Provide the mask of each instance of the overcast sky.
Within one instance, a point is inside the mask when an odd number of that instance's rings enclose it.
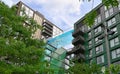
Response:
[[[66,31],[73,28],[73,24],[79,19],[83,16],[89,11],[92,9],[92,2],[82,2],[82,0],[78,1],[80,0],[20,0],[23,2],[33,9],[38,11],[43,14],[46,18],[59,27],[65,31]],[[19,2],[19,0],[1,0],[4,1],[7,5],[12,6],[13,4],[17,4],[15,3]],[[94,0],[94,7],[100,3],[100,0]]]

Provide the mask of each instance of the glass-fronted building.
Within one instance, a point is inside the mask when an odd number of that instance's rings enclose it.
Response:
[[[97,15],[94,21],[94,23],[92,27],[89,27],[85,24],[84,23],[85,17],[83,17],[77,21],[74,25],[74,29],[73,36],[74,37],[73,42],[72,42],[74,46],[73,50],[69,53],[70,55],[73,54],[75,55],[74,58],[75,59],[79,61],[83,60],[88,63],[92,63],[93,62],[101,65],[102,66],[106,66],[108,63],[108,61],[113,64],[120,64],[120,3],[119,5],[115,7],[109,6],[108,8],[102,4],[99,4],[96,8],[92,9],[95,10],[97,13]],[[108,52],[110,53],[109,56],[110,60],[108,60]],[[106,35],[107,37],[107,42],[108,42],[106,45]],[[104,32],[107,32],[107,36],[106,33]],[[76,57],[77,55],[77,59]],[[105,30],[106,28],[106,31]]]

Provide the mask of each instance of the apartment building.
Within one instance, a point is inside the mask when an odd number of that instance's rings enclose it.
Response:
[[[33,38],[40,39],[46,39],[52,37],[54,37],[62,33],[64,31],[58,27],[44,17],[44,15],[43,15],[39,12],[34,10],[22,2],[21,1],[16,4],[17,8],[17,15],[21,16],[25,15],[22,13],[25,13],[29,18],[33,18],[37,23],[39,25],[43,27],[42,31],[41,29],[38,29],[35,33],[34,35],[33,33]],[[24,22],[24,24],[29,24],[26,22],[28,21]]]
[[[68,52],[68,55],[74,54],[74,60],[78,60],[79,62],[84,61],[88,63],[93,63],[93,62],[101,65],[102,66],[106,66],[110,64],[120,64],[120,3],[118,7],[117,6],[115,7],[109,6],[108,8],[102,4],[99,4],[98,6],[93,9],[94,10],[97,12],[97,15],[94,21],[94,23],[92,27],[85,26],[87,25],[83,23],[85,19],[85,17],[83,17],[77,21],[74,25],[74,30],[73,34],[72,34],[74,38],[72,42],[72,44],[74,45],[74,49],[73,47],[72,51]]]

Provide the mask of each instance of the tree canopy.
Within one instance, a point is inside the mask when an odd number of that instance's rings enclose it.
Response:
[[[97,14],[96,10],[91,10],[91,12],[88,13],[88,14],[86,14],[84,22],[86,25],[91,27],[94,24],[95,18],[96,18]],[[119,1],[118,0],[101,0],[103,5],[106,6],[108,8],[109,6],[115,7],[115,6],[118,6],[119,5]],[[88,2],[93,0],[87,0]],[[83,0],[84,2],[85,0]],[[93,1],[94,1],[94,0]]]
[[[94,63],[90,64],[82,63],[75,63],[75,65],[69,68],[69,71],[73,74],[110,74],[109,72],[111,72],[111,74],[116,74],[118,74],[120,70],[120,65],[115,65],[111,64],[109,68],[108,67],[104,68],[106,67],[102,67],[99,65]]]
[[[40,74],[40,72],[44,72],[43,69],[46,63],[46,62],[43,61],[44,53],[44,49],[45,43],[41,40],[34,39],[32,38],[32,34],[34,34],[37,29],[40,28],[38,24],[31,18],[29,18],[26,16],[17,16],[16,13],[16,7],[14,6],[10,8],[10,7],[5,4],[1,1],[0,2],[0,74],[33,74],[37,73]],[[31,25],[28,26],[25,26],[23,25],[25,21],[29,21],[27,22]]]

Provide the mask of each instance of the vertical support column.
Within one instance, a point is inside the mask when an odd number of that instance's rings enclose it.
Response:
[[[106,49],[107,57],[108,69],[110,66],[111,62],[110,55],[110,51],[108,39],[108,34],[107,29],[106,22],[104,22],[104,28],[103,26],[105,37],[105,41]],[[110,72],[109,72],[110,74],[112,73]]]

